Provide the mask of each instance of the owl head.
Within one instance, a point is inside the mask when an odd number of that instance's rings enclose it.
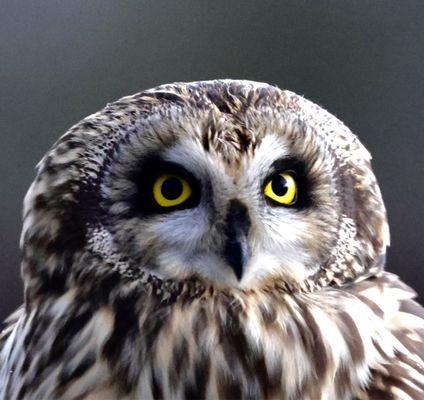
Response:
[[[310,290],[331,285],[342,285],[383,266],[389,238],[385,212],[379,189],[370,166],[370,155],[344,124],[320,107],[291,92],[267,84],[238,80],[210,81],[164,85],[121,99],[72,127],[53,147],[38,165],[38,174],[25,199],[22,245],[24,255],[23,268],[28,295],[41,293],[49,288],[63,288],[95,264],[98,270],[115,270],[124,279],[137,280],[141,275],[167,282],[187,282],[193,279],[214,287],[229,287],[246,290],[277,285],[288,290]]]

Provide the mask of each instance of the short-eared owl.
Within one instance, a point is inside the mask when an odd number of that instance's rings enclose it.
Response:
[[[8,399],[310,399],[424,399],[423,308],[413,301],[415,294],[394,275],[384,271],[389,236],[384,205],[370,165],[370,154],[342,122],[318,106],[293,93],[267,84],[233,80],[168,84],[121,99],[79,122],[60,138],[39,164],[36,178],[25,199],[21,245],[23,253],[22,272],[25,285],[25,305],[11,316],[1,336],[0,371],[0,399]]]

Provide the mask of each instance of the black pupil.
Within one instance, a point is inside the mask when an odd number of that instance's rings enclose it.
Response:
[[[161,189],[162,194],[166,199],[170,200],[174,200],[178,198],[182,193],[183,189],[183,186],[180,180],[174,177],[170,177],[163,182]]]
[[[283,196],[287,193],[288,189],[288,183],[286,179],[282,176],[280,175],[276,175],[272,180],[272,189],[274,193],[278,196]]]

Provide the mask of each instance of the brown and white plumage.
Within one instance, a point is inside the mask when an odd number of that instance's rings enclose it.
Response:
[[[424,398],[423,309],[413,301],[415,294],[394,275],[384,272],[386,247],[389,240],[384,204],[370,165],[370,155],[357,139],[336,117],[301,97],[269,85],[245,81],[225,80],[165,85],[117,101],[71,128],[49,151],[38,166],[38,174],[25,199],[22,240],[25,305],[11,319],[1,338],[0,399],[43,398],[132,399],[164,398],[417,399]],[[184,173],[193,183],[191,203],[168,212],[150,204],[152,178],[163,168]],[[269,176],[283,169],[293,171],[300,184],[295,207],[276,207],[264,200],[263,187]]]

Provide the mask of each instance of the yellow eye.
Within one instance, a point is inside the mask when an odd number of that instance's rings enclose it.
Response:
[[[297,195],[297,186],[296,182],[294,178],[289,172],[285,172],[274,175],[266,185],[264,191],[265,196],[271,199],[275,202],[282,205],[292,205],[296,201]]]
[[[190,186],[186,180],[176,175],[168,174],[163,174],[158,177],[154,183],[153,188],[153,196],[155,200],[160,206],[165,207],[170,207],[177,206],[181,204],[187,200],[191,195],[192,191]]]

